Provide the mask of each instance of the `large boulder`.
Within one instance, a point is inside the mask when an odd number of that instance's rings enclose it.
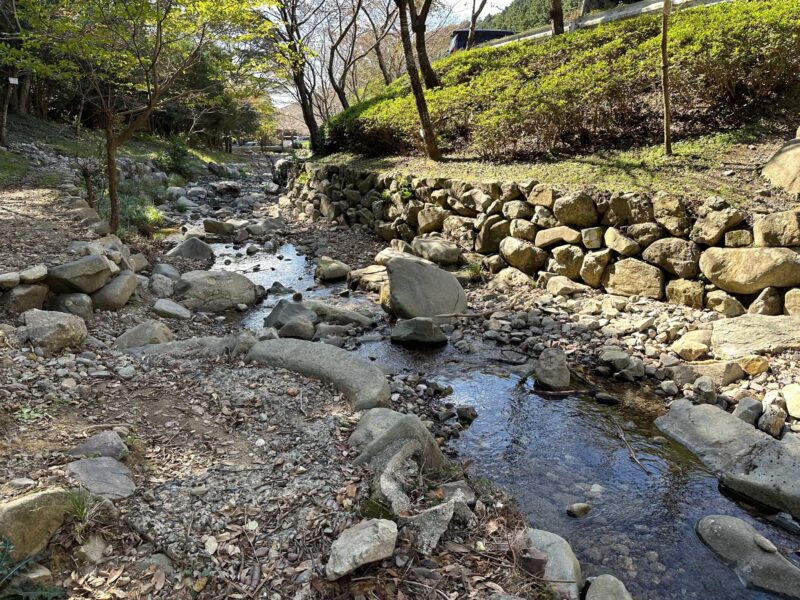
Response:
[[[388,283],[388,290],[381,290],[382,305],[400,318],[428,317],[433,318],[439,315],[463,313],[467,306],[467,297],[461,285],[454,275],[437,267],[402,258],[396,258],[387,263]]]
[[[79,293],[72,293],[70,294],[60,294],[52,297],[48,302],[48,306],[50,310],[71,314],[79,317],[88,322],[93,319],[93,305],[90,295]]]
[[[33,345],[41,347],[52,352],[56,352],[68,347],[81,347],[88,336],[88,332],[84,320],[77,316],[55,311],[45,311],[33,309],[22,314],[22,318],[25,328],[27,338]]]
[[[302,318],[314,323],[318,322],[318,317],[316,313],[301,302],[295,302],[283,299],[278,302],[264,321],[264,326],[280,329],[293,320],[298,318]]]
[[[178,257],[190,259],[199,259],[206,260],[214,258],[213,248],[202,240],[195,237],[190,237],[185,240],[167,252],[167,256],[174,257]]]
[[[441,231],[445,220],[452,213],[436,206],[427,206],[417,214],[418,226],[418,230],[421,234]]]
[[[233,308],[240,304],[251,305],[255,303],[257,298],[256,286],[244,275],[228,271],[191,271],[182,275],[180,280],[175,284],[175,293],[180,301],[187,309],[208,312],[219,312]]]
[[[491,215],[485,219],[482,226],[479,230],[475,240],[475,251],[482,253],[491,253],[497,251],[502,240],[510,235],[510,221],[504,219],[499,215]]]
[[[800,193],[800,139],[793,139],[780,148],[769,160],[762,169],[762,176],[767,179],[775,185],[781,187],[791,193]]]
[[[725,564],[731,567],[748,587],[766,590],[790,598],[800,598],[800,569],[780,554],[776,546],[761,534],[750,524],[736,517],[724,515],[709,515],[699,520],[696,530],[699,537]]]
[[[507,237],[499,244],[499,250],[502,257],[510,265],[528,274],[532,274],[540,270],[544,265],[547,259],[547,252],[528,241],[514,237]]]
[[[352,269],[348,265],[343,262],[323,255],[319,260],[315,272],[315,278],[325,282],[337,281],[346,279]]]
[[[136,289],[137,281],[137,277],[134,271],[126,269],[102,288],[91,295],[93,306],[95,310],[118,310],[126,304]]]
[[[755,294],[768,287],[786,288],[800,285],[800,253],[797,249],[783,248],[710,248],[702,253],[699,263],[700,269],[705,276],[718,287],[728,292],[740,294]]]
[[[792,210],[773,213],[762,216],[754,221],[753,227],[754,245],[760,247],[771,247],[800,246],[800,211]]]
[[[711,346],[716,357],[734,359],[753,354],[773,354],[791,350],[800,350],[800,316],[771,316],[756,314],[747,314],[731,319],[722,319],[714,322],[712,328]]]
[[[389,558],[393,555],[398,533],[397,526],[393,521],[382,519],[367,519],[343,531],[331,546],[331,553],[326,568],[326,575],[329,580],[334,581],[366,564]]]
[[[646,248],[642,256],[645,261],[655,265],[677,277],[691,279],[697,277],[699,271],[700,247],[693,242],[678,238],[664,238],[656,241]]]
[[[612,264],[605,271],[602,278],[602,285],[609,293],[626,296],[638,295],[658,299],[662,299],[664,284],[664,274],[659,268],[633,258],[628,258]]]
[[[607,247],[623,256],[628,257],[634,256],[640,252],[640,245],[634,240],[625,235],[618,229],[610,226],[605,232],[604,237],[604,242]]]
[[[549,581],[558,593],[560,598],[565,598],[569,600],[579,600],[583,582],[580,564],[577,559],[568,542],[556,534],[547,531],[535,529],[528,529],[528,535],[531,545],[546,555],[547,559],[543,578]]]
[[[174,336],[168,327],[164,323],[154,320],[150,320],[140,324],[126,331],[115,340],[114,346],[118,349],[124,349],[137,348],[148,345],[165,343],[174,340]]]
[[[46,547],[50,538],[62,524],[69,504],[69,493],[61,488],[50,488],[34,492],[0,503],[0,536],[10,542],[13,546],[11,557],[13,561],[20,561],[37,554]]]
[[[78,292],[90,294],[100,289],[108,282],[112,275],[111,268],[107,259],[103,256],[90,255],[71,262],[54,267],[48,268],[47,284],[54,293],[63,293]]]

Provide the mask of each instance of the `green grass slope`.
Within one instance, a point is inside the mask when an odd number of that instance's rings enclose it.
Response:
[[[425,92],[439,138],[449,151],[467,151],[488,159],[522,158],[553,151],[584,151],[612,146],[631,147],[657,140],[660,129],[660,17],[644,16],[540,41],[525,41],[495,48],[481,48],[447,57],[434,65],[442,80],[442,88]],[[776,98],[800,85],[800,0],[738,0],[729,3],[680,11],[673,16],[669,39],[675,131],[681,136],[699,135],[746,122],[758,113],[765,113]],[[398,79],[380,95],[355,105],[331,120],[326,127],[327,148],[332,151],[354,151],[372,155],[408,152],[419,148],[417,115],[406,78]]]

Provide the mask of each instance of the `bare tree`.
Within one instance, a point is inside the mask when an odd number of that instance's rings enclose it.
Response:
[[[341,104],[342,108],[346,110],[349,106],[346,94],[345,87],[348,74],[355,60],[356,40],[358,36],[358,21],[362,8],[362,0],[355,0],[351,2],[338,2],[330,17],[338,19],[338,28],[329,28],[329,34],[330,50],[327,65],[329,81]],[[333,33],[338,30],[338,35]],[[337,73],[337,62],[339,66]]]
[[[408,13],[410,17],[411,28],[414,33],[417,58],[424,83],[426,88],[430,89],[438,87],[441,85],[438,77],[432,67],[428,54],[426,42],[427,22],[434,0],[407,0],[402,4],[407,5]],[[417,2],[419,2],[419,8],[417,8]]]
[[[373,49],[376,55],[377,63],[386,85],[390,84],[394,79],[385,55],[384,46],[387,38],[394,29],[397,19],[397,8],[392,8],[393,4],[392,0],[387,1],[379,0],[374,7],[369,4],[364,5],[364,12],[371,28],[373,36],[375,41]],[[382,9],[381,13],[376,9]]]
[[[475,42],[475,33],[478,20],[489,0],[480,0],[480,3],[476,5],[476,0],[472,0],[472,6],[469,30],[466,48],[468,50],[474,46]]]
[[[422,86],[414,57],[408,18],[409,3],[414,0],[395,0],[399,13],[400,28],[406,66],[420,121],[422,138],[427,156],[433,160],[440,161],[442,157],[436,139]]]
[[[664,0],[663,4],[662,19],[661,44],[661,69],[662,73],[663,115],[664,151],[666,156],[672,156],[670,91],[669,78],[668,41],[668,36],[669,18],[672,4],[671,0]]]

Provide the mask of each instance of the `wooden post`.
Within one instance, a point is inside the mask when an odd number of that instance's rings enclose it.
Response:
[[[665,156],[672,156],[671,123],[670,89],[669,84],[668,36],[669,18],[671,10],[672,0],[664,0],[662,16],[661,55],[662,89],[663,97],[663,108],[664,150]]]

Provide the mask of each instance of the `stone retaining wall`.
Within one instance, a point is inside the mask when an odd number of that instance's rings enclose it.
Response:
[[[461,263],[480,262],[494,273],[511,266],[544,282],[556,274],[614,294],[643,296],[698,308],[708,308],[732,317],[744,313],[800,315],[800,211],[788,211],[757,217],[751,227],[745,214],[719,197],[708,198],[695,212],[680,197],[661,192],[656,194],[590,192],[566,193],[539,182],[488,182],[474,186],[463,181],[440,178],[416,178],[361,172],[344,168],[306,164],[296,166],[286,181],[288,193],[281,201],[291,206],[297,217],[368,227],[388,242],[397,238],[409,242],[420,236],[445,238],[462,247]]]

